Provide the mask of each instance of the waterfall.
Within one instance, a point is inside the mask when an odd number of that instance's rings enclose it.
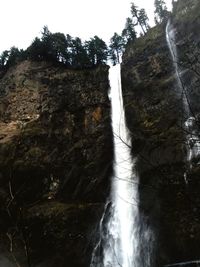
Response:
[[[184,115],[184,129],[186,133],[187,155],[187,160],[190,170],[192,167],[192,160],[198,158],[200,154],[200,143],[198,130],[196,118],[192,112],[190,105],[190,103],[187,92],[187,89],[183,82],[181,75],[182,73],[179,68],[178,61],[178,56],[175,37],[175,31],[170,21],[171,20],[169,20],[166,27],[166,38],[167,42],[173,62],[177,80],[179,93],[183,96],[183,110],[185,114]],[[185,182],[188,183],[187,177],[187,173],[185,173],[184,176]]]
[[[131,144],[129,134],[126,127],[122,96],[121,85],[120,64],[110,69],[109,77],[111,90],[112,112],[112,122],[115,154],[114,163],[114,174],[112,184],[112,211],[107,225],[108,237],[104,251],[104,266],[117,266],[130,267],[137,266],[137,259],[139,255],[138,224],[138,179],[134,169],[135,163],[131,156],[131,150],[130,152]]]
[[[172,58],[176,76],[179,92],[181,96],[182,94],[184,112],[186,117],[188,117],[190,112],[189,107],[189,103],[188,101],[186,89],[182,82],[181,75],[181,73],[179,69],[178,60],[178,56],[177,49],[175,41],[175,31],[170,22],[170,20],[168,20],[166,28],[166,36],[167,42],[170,52]]]
[[[92,259],[90,267],[132,267],[151,266],[150,261],[149,252],[141,258],[141,240],[148,243],[150,239],[150,233],[147,227],[141,234],[141,225],[144,226],[144,222],[140,221],[138,202],[138,177],[135,169],[136,159],[133,159],[131,155],[131,141],[128,130],[126,126],[121,86],[121,71],[120,64],[110,68],[109,77],[111,90],[110,94],[112,106],[112,124],[114,144],[114,173],[112,179],[112,186],[111,197],[107,204],[102,218],[100,224],[100,239],[93,252]],[[147,244],[143,244],[142,249],[146,248]]]

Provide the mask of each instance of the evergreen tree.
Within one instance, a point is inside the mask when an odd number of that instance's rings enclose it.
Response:
[[[25,59],[26,57],[25,58],[25,53],[22,49],[20,50],[17,48],[13,46],[13,48],[12,46],[9,52],[9,55],[6,66],[9,67],[16,64],[21,61]]]
[[[97,36],[94,36],[94,40],[96,53],[96,64],[101,64],[106,63],[108,54],[108,49],[106,43],[101,39]]]
[[[139,24],[142,30],[143,34],[146,34],[146,30],[147,31],[144,24],[144,21],[146,21],[146,18],[142,18],[141,16],[143,12],[143,11],[141,12],[134,3],[131,3],[131,13],[134,20],[135,21],[134,26],[138,25]],[[146,15],[146,12],[145,13]]]
[[[106,63],[108,54],[108,49],[106,43],[101,39],[97,36],[94,36],[94,38],[91,38],[90,41],[86,42],[86,47],[88,55],[91,65],[102,64]]]
[[[54,48],[54,40],[53,35],[49,30],[47,26],[44,26],[43,28],[41,42],[42,42],[43,54],[42,56],[44,60],[51,61],[57,62],[57,54]]]
[[[155,12],[155,16],[154,19],[156,24],[162,23],[162,22],[168,18],[168,13],[165,1],[163,0],[155,0],[154,3],[155,9],[154,14]]]
[[[37,36],[32,43],[27,49],[27,54],[29,59],[37,61],[44,60],[45,60],[45,57],[44,56],[46,52],[45,53],[45,48],[43,43]]]
[[[110,54],[109,54],[111,62],[112,62],[114,66],[115,65],[120,62],[118,60],[116,54],[113,50],[110,50]]]
[[[141,26],[145,29],[146,33],[149,29],[150,28],[148,23],[149,19],[144,8],[140,9],[142,10],[139,10],[139,21],[140,25],[143,25]]]
[[[120,62],[120,56],[122,55],[123,49],[125,45],[123,37],[116,33],[115,32],[113,36],[110,40],[110,47],[109,45],[110,51],[110,57],[114,65]]]
[[[100,64],[105,64],[107,60],[108,53],[108,49],[106,43],[96,35],[90,41],[83,43],[79,37],[72,38],[69,34],[65,35],[59,32],[53,33],[50,32],[47,26],[44,26],[42,32],[41,38],[36,37],[26,51],[20,50],[14,46],[9,50],[4,51],[0,56],[0,72],[4,71],[6,68],[19,62],[25,59],[40,61],[44,60],[49,61],[53,63],[61,63],[65,65],[69,66],[73,68],[82,68],[94,66]]]
[[[72,36],[71,36],[68,34],[66,34],[66,40],[68,48],[67,49],[67,53],[65,57],[65,64],[70,66],[71,64],[72,66],[72,49],[73,51],[72,46],[73,48],[72,39],[73,39]]]
[[[95,42],[94,38],[89,39],[91,40],[85,42],[85,47],[87,51],[88,57],[91,65],[94,66],[96,63],[96,55],[95,46]]]
[[[83,44],[81,39],[79,37],[75,37],[77,38],[72,39],[71,44],[71,63],[73,67],[77,68],[81,68],[88,67],[90,63],[89,64],[89,59],[87,53],[86,48]]]
[[[52,42],[51,38],[52,34],[49,30],[47,26],[44,26],[43,28],[41,40],[37,38],[34,40],[33,47],[37,49],[38,49],[39,53],[38,58],[42,60],[52,61],[56,61],[56,55],[54,55],[52,47]]]
[[[64,34],[59,32],[55,33],[50,35],[50,50],[51,48],[50,54],[51,54],[53,59],[58,62],[66,63],[67,65],[69,57],[68,52],[68,45],[67,40]]]
[[[9,52],[10,51],[7,50],[3,51],[0,57],[0,68],[1,70],[5,68],[6,65],[9,58]]]
[[[127,44],[130,41],[134,41],[136,38],[136,31],[135,31],[133,22],[131,18],[127,18],[126,21],[125,27],[122,32],[122,36],[124,39]]]
[[[35,60],[45,60],[55,62],[61,62],[66,64],[70,64],[69,63],[68,42],[66,36],[62,33],[59,32],[55,33],[51,33],[48,28],[46,25],[43,29],[41,39],[37,38],[36,38],[28,49],[29,58]]]

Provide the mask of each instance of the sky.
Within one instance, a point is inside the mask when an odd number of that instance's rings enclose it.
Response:
[[[8,49],[13,46],[24,49],[28,47],[36,36],[40,37],[43,26],[47,25],[51,33],[58,32],[69,34],[74,37],[77,36],[85,40],[97,35],[105,41],[108,42],[114,32],[120,33],[124,27],[126,18],[130,16],[130,3],[133,2],[140,8],[145,8],[150,19],[150,24],[153,25],[153,20],[154,0],[0,0],[1,15],[0,16],[0,53],[4,50]],[[171,8],[171,0],[166,0],[167,6]]]

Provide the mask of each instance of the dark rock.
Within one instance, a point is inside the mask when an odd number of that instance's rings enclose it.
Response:
[[[178,87],[171,57],[167,44],[165,36],[165,25],[163,24],[150,29],[146,36],[139,38],[134,44],[129,44],[123,57],[122,72],[122,81],[127,123],[132,136],[133,150],[133,155],[137,156],[137,167],[140,179],[140,204],[141,216],[147,217],[156,237],[155,252],[156,261],[154,266],[162,266],[166,264],[185,261],[200,258],[199,250],[200,244],[200,234],[199,209],[200,197],[198,193],[200,190],[199,178],[200,172],[199,167],[194,165],[187,175],[188,182],[183,179],[187,168],[186,157],[186,135],[183,129],[184,119],[185,118],[181,92]],[[178,1],[175,12],[173,16],[173,23],[180,35],[177,35],[178,53],[184,55],[186,45],[181,45],[181,43],[185,44],[185,36],[190,36],[187,40],[187,47],[191,47],[193,40],[193,46],[197,45],[200,39],[200,35],[195,30],[199,25],[199,1],[193,1],[192,5],[188,7],[188,12],[182,13],[183,8],[186,8],[185,1]],[[199,114],[199,89],[194,87],[195,81],[199,81],[200,76],[196,77],[188,70],[182,77],[183,82],[189,89],[193,84],[193,89],[188,94],[191,105],[194,109],[194,113]],[[187,28],[183,26],[187,24]]]
[[[101,216],[102,208],[109,193],[110,178],[112,171],[113,148],[111,127],[110,106],[108,95],[109,84],[108,79],[108,66],[100,66],[91,70],[69,70],[62,67],[57,67],[44,63],[37,63],[25,61],[8,70],[0,81],[0,96],[3,103],[0,107],[0,176],[1,189],[0,196],[1,205],[0,210],[1,217],[0,221],[2,238],[5,250],[9,251],[9,240],[14,244],[13,252],[18,262],[27,267],[27,262],[31,263],[48,262],[47,266],[88,266],[94,239],[94,232]]]

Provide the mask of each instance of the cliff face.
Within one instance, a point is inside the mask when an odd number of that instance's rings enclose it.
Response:
[[[93,232],[100,219],[104,202],[109,192],[109,180],[112,170],[112,138],[110,118],[110,103],[107,96],[109,87],[107,66],[102,66],[92,70],[75,71],[53,66],[46,63],[36,63],[25,61],[9,70],[0,81],[0,197],[1,204],[0,211],[1,239],[2,239],[1,250],[13,260],[24,266],[31,263],[41,262],[50,259],[46,266],[88,266],[91,255]]]
[[[7,267],[12,262],[22,267],[31,266],[53,267],[57,266],[88,267],[95,241],[97,227],[103,211],[105,199],[108,195],[112,170],[113,149],[110,114],[110,103],[108,99],[108,67],[102,66],[92,70],[68,70],[45,63],[36,63],[25,61],[10,69],[0,80],[0,265]],[[148,245],[154,247],[155,266],[159,267],[167,264],[200,258],[199,250],[200,244],[200,220],[199,216],[200,202],[199,157],[193,160],[190,169],[186,160],[187,156],[186,140],[187,136],[184,126],[185,118],[183,100],[183,92],[178,85],[172,60],[165,36],[166,23],[164,23],[150,30],[146,36],[140,38],[133,44],[129,44],[123,57],[122,72],[122,83],[127,123],[131,133],[133,144],[132,152],[137,158],[137,168],[140,180],[140,211],[145,223],[153,230],[156,240]],[[198,129],[199,125],[200,101],[199,87],[200,83],[199,65],[200,59],[199,46],[200,36],[198,30],[200,23],[198,0],[182,0],[174,3],[174,12],[171,19],[175,32],[175,36],[179,57],[181,78],[196,120]]]
[[[162,24],[151,29],[146,36],[138,39],[135,43],[128,46],[123,58],[122,73],[122,81],[127,123],[132,135],[133,147],[133,154],[138,157],[137,165],[140,181],[140,209],[143,217],[153,230],[156,236],[156,241],[153,245],[156,252],[156,266],[200,258],[199,250],[200,244],[200,221],[199,217],[200,199],[199,194],[200,190],[198,158],[192,165],[192,169],[188,167],[186,160],[186,134],[184,128],[185,117],[183,103],[183,93],[178,86],[175,70],[167,43],[165,33],[166,24]],[[199,44],[200,36],[196,30],[199,24],[199,15],[196,11],[200,9],[198,1],[193,1],[188,5],[188,1],[178,1],[175,5],[172,20],[176,33],[176,43],[180,60],[181,80],[187,90],[187,95],[196,119],[200,110],[199,105],[199,82],[200,76],[190,68],[199,64],[198,57],[193,54]],[[196,59],[196,65],[188,61],[191,57]],[[185,175],[187,171],[187,180]]]

